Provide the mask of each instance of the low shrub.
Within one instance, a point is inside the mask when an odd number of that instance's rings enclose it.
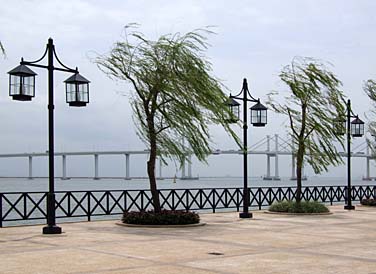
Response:
[[[300,201],[302,202],[298,203],[295,201],[289,201],[283,200],[285,201],[277,202],[273,203],[269,208],[269,211],[276,212],[297,213],[325,213],[329,212],[329,210],[324,204],[314,201]]]
[[[365,199],[361,200],[361,204],[367,206],[376,206],[376,199],[371,198],[369,199]]]
[[[199,215],[197,213],[193,212],[178,210],[174,211],[168,210],[163,210],[159,213],[156,213],[152,210],[148,211],[138,212],[123,212],[122,222],[128,224],[151,225],[182,225],[199,223],[200,221]]]

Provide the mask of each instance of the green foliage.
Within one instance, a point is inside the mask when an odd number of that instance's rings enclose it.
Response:
[[[124,212],[122,219],[123,223],[131,224],[150,225],[178,225],[195,224],[201,222],[198,214],[194,212],[180,211],[173,211],[163,210],[159,213],[155,213],[154,211],[138,212]]]
[[[269,211],[278,212],[288,212],[289,208],[291,207],[292,201],[284,200],[280,202],[275,202],[269,207]]]
[[[369,199],[363,199],[361,200],[361,204],[367,206],[376,206],[376,199],[371,198]]]
[[[301,199],[302,185],[302,169],[305,158],[308,163],[313,169],[315,173],[320,173],[328,170],[329,165],[338,165],[343,163],[333,142],[338,141],[343,148],[343,139],[345,138],[337,133],[337,128],[333,126],[334,122],[345,113],[344,95],[340,89],[341,83],[332,72],[331,72],[321,63],[311,58],[294,58],[291,64],[285,67],[282,71],[280,75],[281,80],[288,86],[290,95],[285,97],[285,102],[279,103],[275,98],[277,93],[270,93],[268,104],[274,111],[286,115],[289,120],[290,133],[292,137],[292,147],[296,156],[296,166],[297,184],[296,199],[299,203]]]
[[[339,88],[341,83],[332,72],[329,71],[324,65],[313,59],[309,58],[294,58],[291,64],[285,67],[280,75],[281,80],[288,86],[290,95],[285,97],[286,103],[277,103],[274,99],[276,93],[269,94],[269,104],[274,111],[288,116],[291,133],[294,147],[300,149],[303,156],[306,156],[307,161],[316,173],[327,171],[330,165],[338,165],[343,163],[342,159],[338,156],[337,148],[333,145],[333,141],[338,141],[343,147],[343,137],[336,134],[336,130],[333,126],[333,121],[339,117],[343,117],[345,112],[344,97],[343,93]],[[302,159],[296,159],[303,161],[303,157]]]
[[[289,201],[285,200],[283,201],[274,203],[270,206],[269,211],[275,212],[296,213],[325,213],[329,212],[329,210],[325,205],[315,201],[300,201],[302,202],[298,203],[295,201]]]
[[[230,114],[228,109],[224,105],[227,99],[218,80],[209,74],[212,70],[210,63],[203,54],[208,46],[205,35],[212,33],[205,29],[199,29],[185,34],[164,35],[155,41],[146,39],[140,32],[132,32],[125,37],[125,41],[117,42],[108,56],[101,56],[96,59],[99,68],[113,78],[130,82],[133,87],[131,99],[131,104],[134,111],[134,121],[137,127],[139,136],[149,147],[153,138],[156,138],[158,155],[172,159],[177,159],[181,163],[186,160],[188,154],[193,153],[200,161],[204,161],[211,151],[211,140],[208,125],[212,123],[222,125],[228,133],[238,140],[226,121]],[[186,143],[180,142],[184,136]]]

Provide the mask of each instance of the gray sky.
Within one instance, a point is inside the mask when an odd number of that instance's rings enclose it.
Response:
[[[306,56],[318,58],[332,63],[335,74],[342,80],[345,93],[352,101],[354,111],[359,113],[365,120],[364,113],[370,111],[371,105],[362,90],[364,80],[376,77],[376,20],[374,14],[376,2],[372,0],[335,0],[239,1],[220,1],[216,0],[198,1],[84,1],[80,0],[48,1],[41,0],[11,1],[0,0],[0,37],[8,57],[0,59],[0,149],[1,153],[45,151],[47,147],[47,74],[45,70],[32,68],[37,73],[36,96],[32,103],[12,101],[8,94],[8,71],[18,65],[21,57],[27,60],[36,60],[43,54],[48,37],[53,37],[59,58],[70,67],[78,66],[82,75],[91,80],[89,105],[85,108],[70,108],[65,102],[63,81],[70,76],[59,72],[55,73],[55,147],[57,151],[94,150],[145,149],[135,133],[127,96],[130,86],[110,80],[89,60],[96,53],[107,53],[114,42],[122,39],[123,26],[134,21],[141,25],[140,30],[152,39],[166,33],[183,32],[209,25],[215,25],[217,34],[208,39],[212,47],[206,52],[213,64],[213,72],[234,93],[240,90],[243,78],[247,77],[253,96],[265,101],[267,93],[273,90],[286,91],[285,87],[280,83],[278,75],[283,66],[288,64],[294,56]],[[285,137],[285,118],[269,112],[269,122],[266,128],[249,128],[249,143],[254,143],[267,135],[277,133]],[[219,128],[213,128],[217,148],[236,149],[234,142]],[[215,160],[210,168],[198,167],[194,173],[214,174],[226,161]],[[228,174],[237,175],[241,170],[241,159],[235,159],[220,175]],[[257,176],[265,174],[266,157],[261,157],[250,171]],[[363,176],[365,168],[360,164],[354,171],[355,176]],[[0,170],[17,169],[7,161]],[[290,170],[285,162],[286,171],[280,169],[281,176],[289,176]],[[344,174],[343,168],[335,168],[332,175]],[[78,172],[79,167],[70,167]]]

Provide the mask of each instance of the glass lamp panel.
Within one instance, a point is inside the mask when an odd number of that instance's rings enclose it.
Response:
[[[35,77],[31,76],[32,77],[23,77],[23,81],[22,86],[24,96],[25,95],[34,96],[34,87]]]
[[[77,97],[77,101],[84,102],[88,102],[89,99],[88,94],[88,84],[86,83],[82,84],[78,84],[77,86],[78,90]]]
[[[360,137],[364,135],[364,124],[358,123],[352,123],[351,126],[351,133],[353,137]]]
[[[68,103],[71,102],[75,101],[76,93],[76,86],[75,84],[67,83],[66,84],[66,97],[67,95],[66,99]]]
[[[240,113],[239,109],[239,106],[230,106],[231,111],[232,115],[233,113],[234,119],[238,120],[239,118],[239,111]]]
[[[267,122],[267,112],[266,110],[256,109],[251,109],[251,123],[252,125],[258,127],[265,126]]]
[[[21,84],[21,76],[15,75],[10,75],[10,96],[15,95],[16,95],[20,94]]]
[[[10,79],[9,94],[11,96],[15,96],[20,99],[21,95],[26,98],[30,97],[34,97],[35,93],[35,77],[33,76],[10,75]]]

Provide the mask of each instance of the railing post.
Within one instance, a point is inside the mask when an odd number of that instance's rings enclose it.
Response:
[[[144,204],[144,191],[143,190],[139,193],[142,193],[140,194],[141,198],[141,211],[145,211]]]
[[[259,209],[260,211],[262,207],[261,192],[261,188],[258,188],[258,203]]]
[[[175,209],[175,190],[173,190],[171,191],[172,203],[171,202],[172,208],[170,209],[174,211]]]
[[[334,192],[332,187],[331,186],[329,190],[330,192],[330,197],[329,195],[330,201],[330,205],[333,205],[333,200],[334,200],[333,196],[334,196],[333,192]]]
[[[188,190],[185,190],[186,198],[186,211],[189,211],[190,208],[189,203],[189,198],[190,190],[186,189]]]
[[[4,194],[0,193],[0,227],[3,227],[3,195]]]
[[[67,196],[68,210],[68,217],[70,217],[72,215],[71,210],[71,198],[72,194],[69,190],[69,192],[67,192]]]
[[[236,207],[237,205],[237,212],[241,211],[240,210],[240,198],[239,191],[240,191],[237,187],[236,191],[237,201]]]
[[[213,196],[212,200],[213,204],[213,213],[215,213],[215,193],[214,195],[215,190],[213,189],[211,192]]]
[[[201,203],[203,203],[202,198],[202,194],[203,190],[201,189],[200,188],[199,193],[200,204],[199,208],[202,209],[203,208],[203,204]]]
[[[109,196],[110,192],[108,191],[105,192],[106,198],[106,215],[110,215],[110,211]]]
[[[89,190],[87,193],[87,199],[88,199],[87,203],[87,207],[88,221],[91,221],[91,198],[90,200],[91,196],[91,192]]]
[[[124,204],[123,202],[124,208],[124,212],[127,212],[127,191],[125,190],[123,190]]]
[[[23,219],[25,220],[27,217],[27,195],[28,195],[27,193],[23,193]]]

